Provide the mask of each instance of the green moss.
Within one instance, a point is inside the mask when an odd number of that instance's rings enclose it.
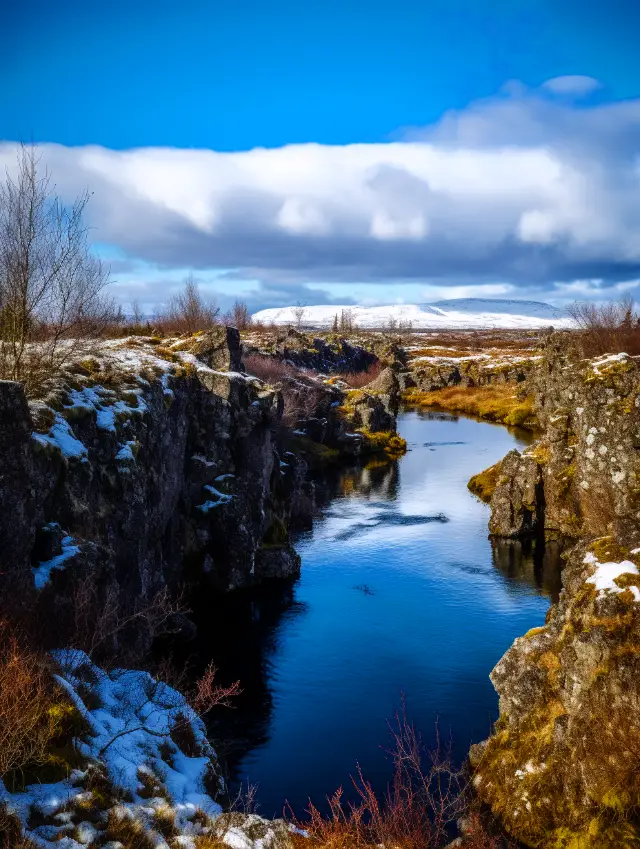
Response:
[[[469,490],[483,501],[489,503],[497,486],[500,466],[499,462],[492,466],[477,474],[471,477],[467,485]]]
[[[359,431],[364,438],[363,449],[364,453],[383,453],[393,457],[401,457],[406,451],[406,440],[393,431],[381,431],[373,432],[364,430]]]
[[[286,545],[289,540],[288,532],[286,526],[282,520],[278,518],[275,518],[267,530],[263,538],[262,544],[265,546],[279,546]]]

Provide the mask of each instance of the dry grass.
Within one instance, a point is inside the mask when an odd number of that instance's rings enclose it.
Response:
[[[461,412],[491,421],[513,426],[534,429],[537,425],[533,407],[533,398],[519,399],[515,385],[501,384],[478,387],[448,387],[430,392],[422,392],[415,390],[410,390],[403,394],[403,402],[410,406],[425,407],[435,407],[451,412]]]
[[[376,432],[362,431],[358,431],[365,437],[365,450],[369,453],[382,453],[392,458],[399,458],[405,454],[407,446],[406,440],[393,431],[380,431]]]
[[[246,354],[243,359],[246,373],[257,377],[264,382],[271,385],[281,382],[284,378],[296,378],[302,373],[298,368],[275,357],[258,354]]]
[[[351,372],[339,374],[334,376],[344,381],[353,389],[358,389],[364,387],[376,379],[380,374],[384,368],[381,362],[374,362],[365,370],[358,372]]]

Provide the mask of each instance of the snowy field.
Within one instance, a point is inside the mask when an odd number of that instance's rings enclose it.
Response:
[[[350,311],[354,326],[365,329],[389,327],[391,323],[407,325],[410,321],[412,329],[532,329],[548,327],[552,325],[556,328],[571,328],[574,322],[561,310],[543,302],[470,298],[441,301],[431,304],[410,304],[369,307],[338,305],[305,306],[300,322],[298,317],[299,308],[291,307],[266,309],[254,314],[253,319],[260,322],[286,325],[290,324],[316,328],[331,328],[336,314],[339,321],[343,310]]]

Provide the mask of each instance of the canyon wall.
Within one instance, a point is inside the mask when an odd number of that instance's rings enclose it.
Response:
[[[500,698],[500,717],[490,740],[471,748],[475,790],[511,834],[528,846],[550,849],[601,849],[637,846],[640,839],[640,630],[640,370],[638,359],[622,354],[578,361],[568,355],[562,336],[549,336],[540,366],[529,378],[536,397],[536,409],[542,432],[539,441],[522,453],[511,451],[497,469],[490,528],[496,537],[563,540],[566,547],[560,601],[549,610],[546,624],[517,639],[490,675]]]

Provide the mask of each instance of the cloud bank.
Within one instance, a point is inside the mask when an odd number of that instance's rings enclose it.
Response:
[[[430,128],[407,131],[399,142],[339,146],[299,145],[234,153],[156,148],[115,151],[97,147],[66,148],[54,144],[42,145],[42,157],[63,196],[71,196],[87,187],[93,192],[90,213],[94,236],[100,243],[115,246],[127,257],[163,269],[219,269],[218,284],[232,292],[236,280],[253,280],[263,287],[262,307],[291,301],[310,284],[350,283],[355,284],[389,283],[389,300],[394,300],[404,282],[425,282],[443,287],[506,284],[515,296],[579,288],[583,280],[602,290],[640,277],[640,100],[608,103],[600,98],[597,80],[575,76],[555,79],[532,91],[515,82],[495,97],[450,114]],[[11,168],[15,158],[13,143],[0,145],[0,163]]]

